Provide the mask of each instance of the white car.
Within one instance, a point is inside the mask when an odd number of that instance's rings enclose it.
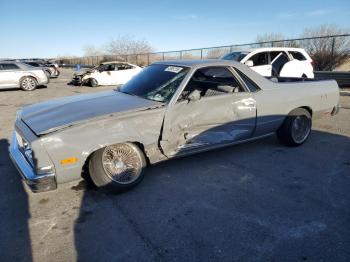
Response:
[[[0,61],[0,88],[20,88],[26,91],[31,91],[35,90],[37,86],[46,85],[49,81],[48,77],[44,70],[40,68],[36,68],[29,65],[17,62],[9,61]]]
[[[222,59],[227,60],[234,60],[245,64],[258,73],[266,77],[286,77],[309,78],[314,78],[313,67],[313,61],[304,49],[300,48],[276,47],[271,47],[269,48],[260,48],[247,51],[236,51],[223,56]]]
[[[75,74],[72,81],[72,84],[77,85],[81,85],[88,84],[93,87],[101,85],[120,85],[124,84],[143,69],[141,67],[129,63],[116,61],[114,62],[108,62],[102,63],[98,66],[84,72]]]

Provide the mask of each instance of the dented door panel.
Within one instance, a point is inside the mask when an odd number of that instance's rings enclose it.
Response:
[[[256,113],[256,102],[251,93],[235,93],[231,94],[227,94],[211,97],[206,97],[194,102],[183,101],[176,104],[168,109],[165,116],[161,144],[162,149],[167,156],[171,156],[180,153],[180,151],[189,150],[200,147],[211,146],[217,144],[228,142],[237,141],[251,137],[255,127]]]

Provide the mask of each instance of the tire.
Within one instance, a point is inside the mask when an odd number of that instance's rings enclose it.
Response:
[[[35,78],[28,76],[27,77],[23,77],[20,82],[20,88],[25,91],[31,91],[35,90],[37,86],[37,82]]]
[[[97,87],[98,85],[98,83],[96,79],[92,78],[89,80],[89,82],[91,87]]]
[[[145,157],[143,153],[135,144],[129,143],[121,143],[105,147],[94,152],[89,161],[89,171],[91,179],[96,186],[105,188],[120,192],[128,190],[132,188],[142,181],[144,174],[144,169],[146,165]],[[130,167],[129,172],[126,172],[128,167]]]
[[[303,144],[308,138],[310,134],[312,125],[312,119],[310,114],[307,110],[302,108],[299,108],[294,110],[287,116],[282,125],[277,132],[277,136],[280,142],[285,145],[290,146],[299,146]]]

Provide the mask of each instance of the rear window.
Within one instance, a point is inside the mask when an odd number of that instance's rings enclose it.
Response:
[[[0,64],[0,70],[10,70],[19,69],[19,68],[16,64],[12,64],[8,63],[10,64]]]
[[[39,67],[40,65],[38,63],[32,62],[24,62],[27,64],[35,67]]]
[[[232,60],[240,62],[247,54],[246,52],[235,52],[228,54],[222,57],[223,60]]]
[[[289,51],[289,52],[292,56],[293,58],[301,61],[306,60],[307,60],[305,56],[300,52],[296,51]]]
[[[239,70],[236,67],[235,69],[236,71],[239,75],[250,91],[253,92],[259,91],[260,89],[252,80]]]

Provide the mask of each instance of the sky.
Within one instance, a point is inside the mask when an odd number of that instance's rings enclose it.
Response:
[[[212,0],[190,1],[178,0],[148,1],[128,0],[124,1],[102,0],[87,0],[83,1],[65,0],[54,1],[42,0],[0,0],[0,15],[1,19],[0,34],[0,58],[44,57],[48,58],[65,55],[83,56],[84,47],[93,45],[99,47],[120,36],[129,36],[133,38],[146,40],[153,46],[156,51],[167,51],[254,42],[258,34],[271,33],[280,33],[288,38],[297,37],[305,27],[314,27],[323,24],[330,24],[350,29],[350,0],[334,0],[330,1],[312,0],[296,0],[292,1],[272,0],[228,1]]]

